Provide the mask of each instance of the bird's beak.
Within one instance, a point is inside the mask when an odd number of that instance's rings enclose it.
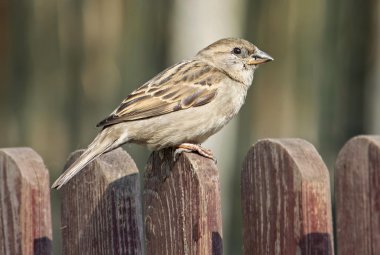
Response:
[[[256,49],[255,53],[250,56],[252,57],[248,60],[248,64],[251,65],[256,65],[260,64],[274,60],[270,55],[258,49]]]

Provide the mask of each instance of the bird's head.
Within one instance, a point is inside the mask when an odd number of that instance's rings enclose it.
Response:
[[[233,78],[249,86],[252,82],[255,69],[261,64],[274,60],[271,56],[259,49],[251,43],[243,39],[233,38],[228,38],[226,39],[222,39],[217,41],[203,49],[195,57],[208,62],[221,69]]]

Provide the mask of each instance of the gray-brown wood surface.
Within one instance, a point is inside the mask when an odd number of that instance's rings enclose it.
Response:
[[[76,254],[80,255],[85,254],[134,254],[139,255],[143,253],[142,215],[140,199],[140,187],[138,170],[133,160],[126,152],[120,148],[103,155],[91,163],[76,176],[60,189],[61,203],[62,254]],[[65,168],[66,168],[82,153],[78,151],[71,155]]]
[[[152,153],[147,165],[144,180],[144,189],[143,196],[146,249],[148,255],[177,254],[187,255],[192,254],[222,254],[222,227],[219,174],[214,161],[193,153],[182,153],[178,160],[174,163],[172,150],[169,149]]]
[[[40,156],[33,150],[29,148],[7,148],[5,149],[0,149],[0,254],[6,255],[25,254],[32,254],[45,255],[52,254],[52,235],[51,222],[50,201],[49,174]]]
[[[249,150],[244,163],[241,178],[242,184],[241,188],[243,220],[243,233],[244,255],[255,254],[259,255],[270,254],[288,255],[301,254],[333,254],[333,240],[330,193],[329,178],[328,170],[316,150],[311,144],[300,139],[266,139],[258,142]]]
[[[337,254],[362,254],[371,255],[380,254],[380,136],[358,136],[348,141],[339,153],[336,164],[335,179],[335,197]]]

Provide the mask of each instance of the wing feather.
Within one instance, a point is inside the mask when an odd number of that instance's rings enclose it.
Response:
[[[132,92],[110,116],[100,122],[97,126],[107,126],[122,122],[154,117],[192,107],[196,107],[204,105],[210,102],[215,98],[220,80],[227,78],[226,74],[218,69],[204,62],[193,60],[181,62],[165,70],[139,88]]]

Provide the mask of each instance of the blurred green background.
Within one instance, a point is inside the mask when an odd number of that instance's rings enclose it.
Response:
[[[0,0],[0,147],[30,146],[43,157],[52,181],[59,175],[70,152],[87,146],[99,130],[94,125],[109,114],[129,93],[166,67],[182,59],[193,56],[198,50],[223,37],[242,37],[249,40],[274,57],[275,61],[260,67],[239,116],[218,134],[204,144],[213,150],[218,160],[222,183],[225,254],[240,254],[242,250],[239,179],[242,162],[249,147],[259,139],[270,137],[300,137],[312,142],[318,149],[330,170],[332,178],[334,161],[339,150],[347,139],[360,133],[380,133],[380,5],[380,0],[355,1],[351,0],[320,1],[302,0],[231,0],[189,1],[67,0]],[[52,191],[55,254],[60,254],[59,213],[59,199],[56,191]],[[133,157],[142,170],[150,152],[133,144],[124,147]]]

